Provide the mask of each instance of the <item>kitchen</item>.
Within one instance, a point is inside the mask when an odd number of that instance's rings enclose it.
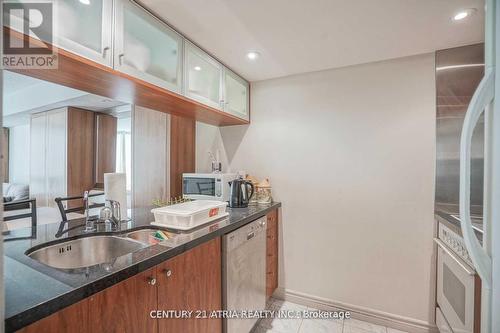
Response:
[[[494,95],[496,19],[500,11],[495,1],[351,1],[285,2],[199,1],[61,0],[53,2],[53,35],[44,35],[33,26],[29,47],[48,48],[56,56],[56,68],[9,67],[3,70],[2,176],[4,180],[3,279],[5,331],[166,332],[500,332],[498,266],[499,249],[497,150],[499,130]],[[26,48],[22,11],[30,4],[17,1],[4,3],[4,41]],[[221,310],[297,311],[293,318],[221,318]],[[150,311],[171,311],[217,312],[213,318],[153,318]],[[22,60],[23,53],[11,46],[3,52]],[[315,312],[336,318],[313,318]]]

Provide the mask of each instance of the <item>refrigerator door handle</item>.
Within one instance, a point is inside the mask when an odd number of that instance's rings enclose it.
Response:
[[[463,124],[460,143],[460,198],[459,202],[461,227],[466,247],[474,264],[476,269],[482,280],[483,285],[487,288],[491,288],[492,276],[492,260],[476,238],[472,225],[470,213],[470,188],[471,166],[471,153],[472,137],[475,126],[479,119],[484,109],[490,105],[494,98],[494,88],[495,84],[494,73],[494,68],[486,68],[485,74],[473,96],[469,105]]]

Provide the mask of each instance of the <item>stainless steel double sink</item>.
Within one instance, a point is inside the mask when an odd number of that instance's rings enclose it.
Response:
[[[121,256],[132,253],[150,246],[150,235],[158,230],[154,229],[139,229],[141,230],[132,231],[119,236],[115,235],[101,235],[87,236],[46,246],[31,252],[29,250],[27,254],[30,258],[51,267],[61,269],[74,269],[85,268],[101,264],[108,263]]]

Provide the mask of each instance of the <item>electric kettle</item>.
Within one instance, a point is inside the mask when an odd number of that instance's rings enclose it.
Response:
[[[240,178],[229,182],[230,187],[229,196],[229,207],[234,208],[240,208],[247,207],[251,197],[254,193],[254,188],[253,184],[249,181]]]

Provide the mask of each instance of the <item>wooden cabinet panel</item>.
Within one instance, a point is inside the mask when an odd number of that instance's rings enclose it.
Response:
[[[67,196],[76,196],[83,195],[84,191],[92,189],[94,184],[93,179],[94,141],[94,112],[70,107],[67,116]],[[68,202],[68,207],[78,207],[83,205],[82,201],[73,200]]]
[[[271,296],[278,286],[278,210],[275,210],[267,214],[267,231],[266,258],[266,295],[268,298]]]
[[[104,173],[111,173],[116,172],[116,151],[117,129],[117,118],[113,116],[99,113],[95,115],[95,182],[98,187],[103,186],[104,180]]]
[[[191,119],[175,116],[171,116],[170,149],[170,196],[182,196],[182,173],[186,173],[195,172],[195,152],[196,134],[195,121]]]
[[[89,302],[90,310],[90,332],[95,333],[105,332],[114,333],[157,332],[158,322],[154,319],[150,318],[150,311],[157,309],[157,290],[156,283],[152,283],[150,279],[156,279],[156,268],[154,267],[105,290],[98,293],[91,297]]]
[[[47,333],[51,332],[68,333],[88,333],[89,315],[89,303],[87,299],[84,300],[65,308],[22,329],[17,332],[23,333],[38,333],[43,332]]]
[[[219,237],[184,253],[157,266],[158,282],[158,308],[162,310],[204,310],[208,313],[212,310],[221,310],[221,242]],[[193,317],[186,319],[163,319],[159,321],[159,333],[180,332],[187,333],[222,332],[222,319],[197,319]]]

